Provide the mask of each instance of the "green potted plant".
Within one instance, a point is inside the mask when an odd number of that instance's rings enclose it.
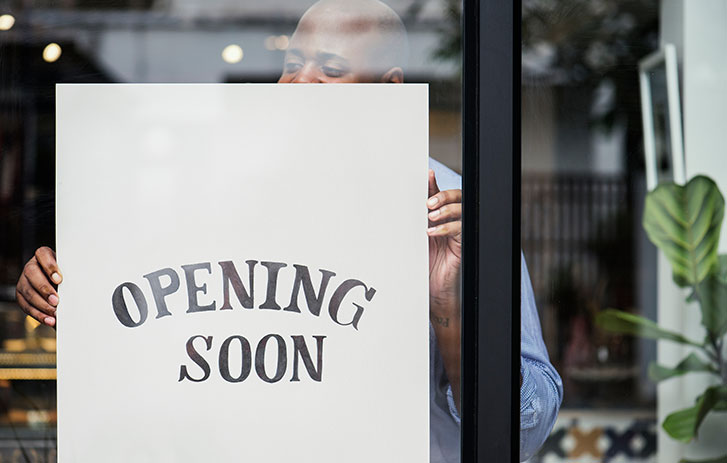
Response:
[[[718,254],[719,237],[724,215],[725,201],[716,184],[708,177],[696,176],[685,185],[664,182],[646,195],[643,224],[649,238],[666,256],[672,267],[674,281],[679,287],[686,288],[686,300],[697,304],[701,312],[701,323],[707,333],[703,340],[690,339],[679,333],[663,329],[651,320],[621,310],[607,309],[598,315],[596,324],[609,331],[678,343],[692,347],[693,351],[676,365],[668,366],[651,363],[648,374],[656,382],[695,372],[711,374],[713,381],[696,399],[693,406],[673,412],[664,419],[663,428],[674,439],[686,443],[695,439],[706,416],[710,413],[727,411],[727,360],[724,353],[725,340],[727,332],[727,255]],[[716,459],[704,460],[699,463],[727,463],[727,455]]]

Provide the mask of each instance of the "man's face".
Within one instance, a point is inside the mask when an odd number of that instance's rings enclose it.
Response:
[[[292,38],[285,57],[283,72],[278,83],[362,83],[381,81],[382,72],[377,67],[376,55],[382,45],[381,35],[363,18],[355,18],[330,10],[308,12],[302,19]]]

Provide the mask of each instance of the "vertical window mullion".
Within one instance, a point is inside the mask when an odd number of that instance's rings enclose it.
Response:
[[[506,0],[464,0],[464,35],[463,172],[464,234],[462,344],[462,442],[463,462],[519,462],[520,245],[520,97],[519,93],[520,61],[514,50],[520,43],[520,4]]]

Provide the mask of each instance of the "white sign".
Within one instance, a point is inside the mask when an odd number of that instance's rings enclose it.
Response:
[[[429,462],[427,187],[428,106],[426,85],[57,85],[57,254],[65,278],[60,288],[58,336],[58,462]]]

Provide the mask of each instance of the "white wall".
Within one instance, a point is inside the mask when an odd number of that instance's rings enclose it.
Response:
[[[723,192],[727,193],[727,62],[727,0],[661,0],[661,43],[673,43],[678,49],[681,74],[686,165],[688,179],[698,174],[707,174],[715,180]],[[671,279],[671,270],[664,257],[660,255],[659,274],[659,322],[666,327],[687,333],[692,338],[703,339],[698,307],[682,304],[684,295],[676,289]],[[659,436],[659,462],[676,462],[679,457],[704,458],[722,455],[727,451],[724,438],[727,421],[724,417],[709,417],[698,442],[685,446],[676,444],[662,432]],[[659,402],[658,411],[660,421],[671,411],[693,404],[697,394],[701,393],[710,380],[704,375],[689,375],[685,378],[671,380],[660,385],[658,393]],[[685,349],[661,343],[658,353],[660,363],[674,364],[686,354]],[[720,244],[720,252],[727,252],[727,227],[723,227]]]
[[[685,143],[687,159],[687,172],[690,177],[699,173],[709,175],[720,185],[723,191],[727,192],[727,169],[725,165],[727,158],[727,48],[727,0],[701,0],[697,2],[685,0],[684,21],[684,61],[683,65],[684,87],[684,115]],[[722,229],[721,251],[727,251],[727,226]]]

